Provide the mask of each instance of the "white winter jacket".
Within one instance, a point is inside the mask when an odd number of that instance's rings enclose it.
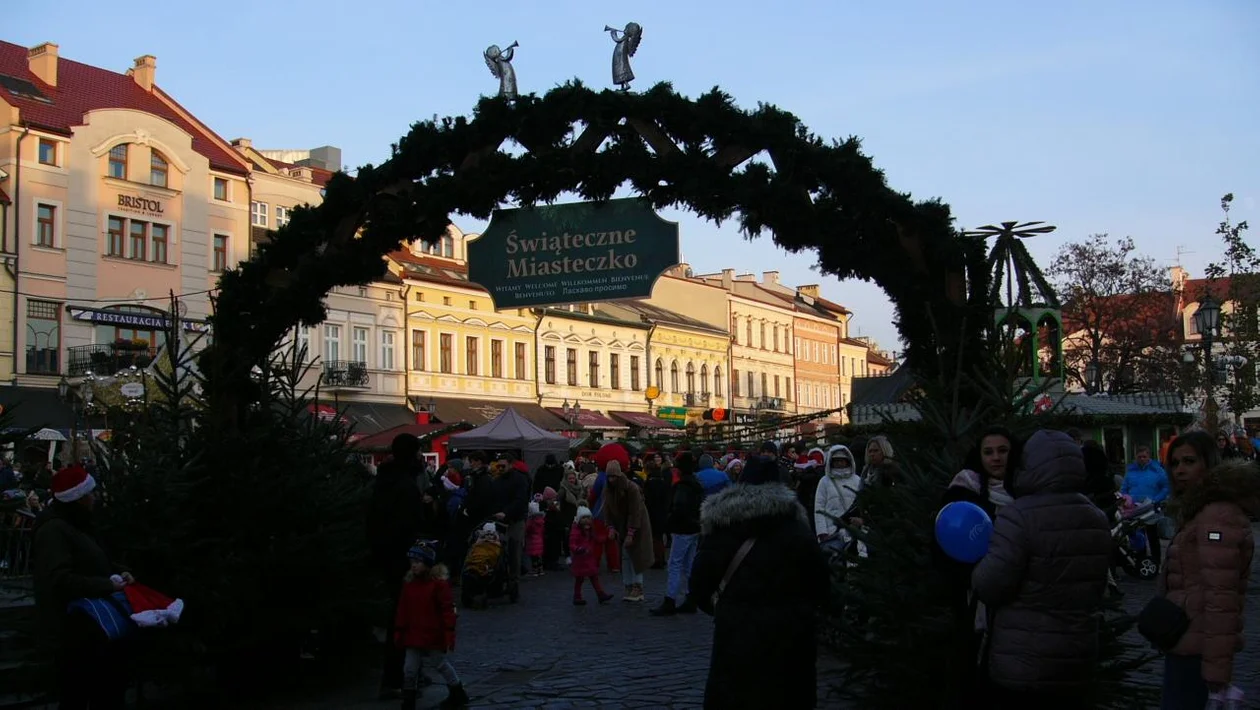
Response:
[[[841,444],[830,448],[827,453],[825,467],[825,474],[818,482],[815,499],[815,519],[816,531],[819,536],[830,536],[839,532],[841,537],[848,538],[847,532],[839,528],[837,519],[850,512],[862,487],[862,481],[853,464],[854,459],[849,449]],[[839,452],[847,455],[851,463],[848,469],[836,470],[831,467],[831,459]]]

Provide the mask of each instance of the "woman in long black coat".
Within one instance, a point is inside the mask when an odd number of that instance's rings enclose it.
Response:
[[[653,569],[662,569],[667,559],[666,551],[666,520],[668,513],[671,490],[671,482],[668,473],[653,459],[648,462],[646,468],[647,476],[643,486],[644,501],[647,508],[653,532],[653,548],[654,560]]]
[[[717,710],[776,708],[786,710],[816,707],[816,661],[815,612],[829,594],[829,569],[809,525],[808,517],[793,491],[778,481],[777,466],[750,462],[740,481],[708,497],[701,508],[702,537],[690,577],[689,599],[715,618],[710,668],[705,691],[705,709]],[[714,607],[711,599],[745,540],[755,540]]]

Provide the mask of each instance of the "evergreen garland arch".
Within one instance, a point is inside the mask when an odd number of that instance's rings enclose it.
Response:
[[[235,423],[255,398],[250,373],[298,323],[315,325],[326,317],[323,299],[331,288],[368,282],[383,275],[382,257],[406,240],[439,240],[456,212],[486,220],[494,209],[511,201],[524,205],[545,203],[571,192],[585,200],[605,200],[626,183],[655,207],[684,206],[716,224],[735,218],[748,239],[770,230],[776,243],[790,252],[815,249],[820,271],[841,279],[858,278],[879,283],[896,304],[898,329],[907,343],[907,360],[923,374],[950,371],[983,346],[988,280],[982,241],[957,233],[947,204],[935,200],[918,202],[890,188],[854,138],[829,143],[811,134],[796,116],[767,104],[743,111],[718,88],[690,101],[662,82],[645,93],[593,90],[573,81],[539,96],[481,98],[471,116],[419,122],[395,145],[387,162],[362,167],[354,178],[338,173],[329,181],[322,205],[298,210],[250,260],[223,275],[212,318],[214,340],[199,359],[212,412]],[[749,159],[764,152],[774,167]],[[508,152],[511,142],[525,150]]]

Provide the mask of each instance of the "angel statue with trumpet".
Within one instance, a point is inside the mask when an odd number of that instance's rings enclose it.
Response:
[[[492,45],[484,51],[484,59],[493,76],[500,80],[499,96],[509,100],[517,99],[517,83],[515,71],[511,63],[514,55],[514,49],[519,46],[519,42],[514,42],[503,51],[496,45]]]
[[[630,22],[625,27],[624,31],[618,30],[610,26],[605,26],[604,31],[609,32],[616,45],[613,55],[612,64],[613,83],[618,84],[622,91],[628,91],[630,82],[635,78],[629,62],[630,57],[634,56],[641,40],[642,28],[638,23]]]

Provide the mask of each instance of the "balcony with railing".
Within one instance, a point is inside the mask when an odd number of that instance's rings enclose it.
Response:
[[[325,361],[323,369],[323,384],[325,388],[340,389],[365,389],[369,387],[369,376],[366,363],[357,361]]]
[[[772,397],[762,396],[756,400],[756,409],[763,411],[774,412],[783,412],[787,411],[786,400],[780,397]]]
[[[706,392],[700,393],[687,393],[684,397],[685,406],[694,407],[705,407],[709,406],[711,399],[711,394]]]
[[[67,374],[71,376],[82,376],[91,373],[110,375],[133,366],[143,368],[151,364],[156,356],[157,350],[146,343],[125,340],[114,343],[68,347],[67,352],[68,367]]]

